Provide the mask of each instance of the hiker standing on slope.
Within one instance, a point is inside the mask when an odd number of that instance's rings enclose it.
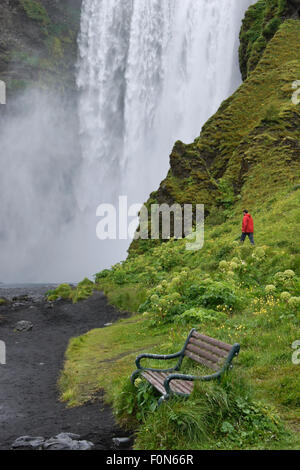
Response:
[[[241,243],[244,243],[246,236],[248,236],[252,245],[255,245],[254,238],[254,222],[252,217],[247,210],[243,210],[244,216],[242,226],[242,230]]]

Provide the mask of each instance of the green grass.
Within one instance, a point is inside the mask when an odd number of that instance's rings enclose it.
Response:
[[[71,405],[80,405],[96,396],[104,388],[107,401],[113,405],[117,418],[122,425],[137,430],[136,448],[150,448],[158,444],[156,438],[158,426],[165,428],[160,448],[260,448],[299,448],[300,414],[300,367],[292,364],[292,343],[299,338],[300,324],[300,310],[298,306],[291,306],[280,297],[282,292],[290,292],[293,297],[300,297],[299,273],[300,269],[298,247],[294,242],[297,228],[293,222],[298,212],[299,193],[291,190],[272,202],[272,209],[261,209],[255,217],[259,242],[272,240],[272,244],[254,248],[248,245],[241,246],[232,240],[239,231],[239,224],[230,231],[219,229],[219,237],[213,237],[216,227],[207,227],[204,250],[193,253],[185,252],[185,241],[171,241],[153,249],[149,253],[130,258],[110,271],[102,272],[98,278],[98,288],[104,288],[111,300],[118,299],[118,293],[121,288],[122,307],[129,310],[139,289],[144,293],[140,310],[146,312],[120,322],[106,329],[95,330],[82,337],[71,341],[63,374],[60,383],[63,399]],[[233,430],[231,437],[220,434],[211,442],[203,437],[197,441],[181,437],[177,439],[175,433],[166,431],[161,414],[168,413],[173,407],[172,403],[167,405],[167,411],[157,410],[147,415],[147,406],[137,407],[129,381],[130,374],[134,371],[134,358],[142,352],[169,353],[179,351],[192,326],[211,336],[230,343],[241,342],[241,352],[235,368],[237,376],[242,375],[253,390],[253,400],[261,402],[279,416],[291,434],[280,433],[274,441],[267,439],[258,442],[261,430],[250,439],[246,428],[243,432],[246,439],[239,440]],[[230,306],[226,296],[224,305],[216,287],[221,283],[226,283],[235,295],[237,302]],[[187,406],[189,413],[198,410],[199,405],[198,396],[188,404],[181,402],[175,406],[184,413]],[[181,295],[176,309],[165,303],[173,289]],[[282,208],[290,208],[269,231],[268,226],[276,214],[284,214]],[[201,303],[213,299],[216,294],[219,305],[207,308]],[[276,274],[291,269],[295,271],[295,277],[289,279]],[[151,407],[159,399],[148,392]],[[274,285],[276,290],[269,295],[266,290],[266,286]],[[151,298],[156,295],[164,307],[161,311],[156,300]],[[187,360],[183,368],[188,372],[192,366]],[[232,426],[238,429],[238,423],[231,417]],[[160,269],[159,265],[171,266],[171,270]],[[202,285],[206,286],[205,297],[201,293]],[[211,435],[208,427],[205,436]],[[281,249],[283,239],[287,241]],[[128,289],[127,305],[125,293]],[[193,297],[199,291],[199,297]]]
[[[266,313],[264,304],[258,306],[257,312],[246,311],[228,316],[223,324],[211,320],[184,325],[168,324],[157,321],[153,323],[151,315],[139,315],[127,320],[123,320],[106,329],[94,330],[83,336],[72,340],[69,346],[64,370],[60,382],[63,400],[72,406],[78,406],[96,397],[99,392],[104,389],[106,393],[106,400],[113,405],[118,421],[127,428],[137,430],[136,448],[195,448],[300,448],[300,397],[299,392],[300,368],[291,362],[292,350],[291,345],[299,335],[300,320],[296,317],[288,319],[281,318],[281,311],[277,311],[271,298]],[[285,422],[286,429],[291,431],[290,435],[279,433],[274,442],[267,435],[265,440],[261,440],[261,428],[249,441],[247,433],[251,431],[250,427],[231,416],[230,421],[235,430],[229,440],[220,438],[209,440],[210,428],[201,420],[202,438],[198,433],[192,438],[183,433],[181,428],[173,432],[175,424],[168,429],[162,415],[170,413],[173,409],[173,402],[168,403],[164,408],[149,414],[147,408],[142,416],[138,416],[145,407],[144,399],[142,408],[136,406],[134,401],[137,391],[132,391],[129,378],[134,369],[134,358],[142,352],[172,353],[180,349],[191,327],[196,327],[201,331],[212,336],[231,343],[240,342],[242,347],[232,381],[234,391],[237,379],[241,374],[253,388],[254,403],[260,402]],[[197,417],[196,424],[203,417],[199,409],[199,401],[203,394],[203,390],[188,403],[184,401],[176,402],[175,410],[184,416],[187,411]],[[239,426],[248,428],[241,442],[236,435]],[[187,359],[183,369],[187,372],[191,370],[192,365]],[[148,400],[157,403],[158,397],[152,392]],[[228,419],[225,411],[220,418],[219,425]],[[218,402],[214,408],[214,413],[218,414]],[[158,444],[157,435],[163,436]],[[206,403],[202,403],[204,413]],[[154,366],[162,365],[155,361]],[[240,396],[236,390],[235,397]]]
[[[64,371],[60,380],[60,387],[62,391],[62,399],[72,406],[77,406],[91,400],[102,389],[113,392],[112,384],[119,381],[120,377],[124,376],[129,377],[132,371],[135,357],[146,349],[154,349],[165,340],[168,328],[165,326],[156,330],[149,329],[148,323],[143,316],[137,316],[130,319],[123,320],[108,328],[94,330],[81,337],[72,339],[67,352]]]

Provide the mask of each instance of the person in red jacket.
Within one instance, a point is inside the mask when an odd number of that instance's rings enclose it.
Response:
[[[244,214],[242,226],[242,230],[241,243],[244,243],[245,240],[247,236],[248,236],[252,245],[255,245],[254,238],[254,222],[252,217],[247,210],[244,210]]]

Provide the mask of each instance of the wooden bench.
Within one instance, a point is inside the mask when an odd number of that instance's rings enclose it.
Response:
[[[180,396],[187,397],[192,393],[195,380],[203,381],[220,380],[224,373],[233,367],[232,364],[233,359],[239,354],[240,348],[239,344],[230,345],[218,340],[199,333],[194,328],[190,333],[181,351],[177,353],[169,355],[143,354],[137,357],[136,362],[137,370],[132,374],[131,379],[133,384],[138,377],[143,377],[160,392],[162,396],[160,402],[167,399],[173,394]],[[211,375],[201,375],[197,376],[174,373],[180,370],[184,357],[187,357],[199,364],[213,371]],[[177,365],[169,369],[159,369],[145,368],[141,366],[141,359],[169,360],[178,359]]]

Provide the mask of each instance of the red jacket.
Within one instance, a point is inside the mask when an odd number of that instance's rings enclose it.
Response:
[[[242,228],[242,232],[245,233],[254,233],[254,224],[252,216],[249,214],[245,214],[244,218],[243,219]]]

